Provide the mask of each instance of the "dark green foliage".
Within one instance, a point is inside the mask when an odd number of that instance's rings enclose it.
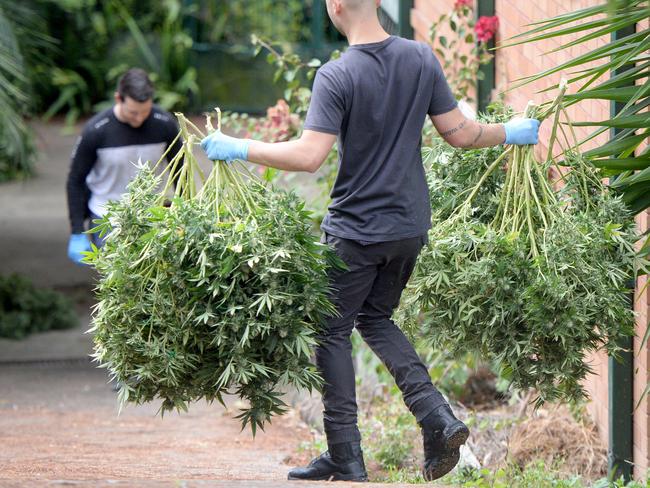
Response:
[[[253,433],[274,415],[284,413],[285,405],[280,398],[281,388],[287,385],[311,390],[322,382],[309,358],[325,316],[335,312],[328,295],[327,267],[335,263],[335,255],[311,233],[311,216],[297,196],[264,185],[251,176],[244,176],[232,166],[218,161],[200,190],[195,187],[190,175],[195,168],[188,137],[183,171],[171,207],[160,206],[159,181],[151,169],[144,169],[132,183],[125,199],[111,204],[99,228],[109,231],[104,248],[90,256],[101,276],[97,291],[99,302],[94,312],[95,358],[123,383],[120,400],[141,403],[162,399],[161,410],[187,409],[188,403],[202,399],[221,401],[224,394],[236,394],[250,404],[239,417],[243,428],[249,424]]]
[[[36,150],[31,130],[23,117],[28,115],[33,107],[34,90],[30,81],[30,73],[34,65],[41,63],[45,56],[51,53],[52,42],[43,32],[44,23],[30,3],[0,0],[0,68],[0,182],[32,175]]]
[[[273,37],[287,43],[305,42],[311,40],[312,34],[308,24],[307,9],[312,7],[312,2],[306,2],[299,0],[230,0],[226,2],[203,1],[194,3],[200,4],[196,16],[199,22],[198,31],[200,41],[210,43],[223,43],[242,46],[248,44],[251,33],[266,37]]]
[[[33,168],[36,156],[36,148],[31,130],[26,122],[19,113],[4,112],[0,125],[0,182],[29,177],[33,174]],[[4,104],[1,100],[0,104]]]
[[[37,288],[25,277],[14,274],[9,276],[0,276],[0,337],[14,339],[21,339],[33,333],[74,327],[78,325],[78,319],[71,301],[64,296],[52,290]]]
[[[56,44],[56,49],[30,67],[29,77],[34,87],[31,101],[35,111],[43,113],[45,119],[59,113],[65,113],[68,126],[74,124],[79,117],[99,110],[111,104],[117,80],[129,67],[138,66],[146,70],[154,82],[156,89],[154,97],[156,103],[168,110],[187,107],[190,96],[197,93],[195,69],[190,66],[192,40],[182,24],[191,13],[189,5],[179,0],[156,2],[148,0],[72,0],[68,1],[36,3],[35,8],[43,19],[42,31]]]

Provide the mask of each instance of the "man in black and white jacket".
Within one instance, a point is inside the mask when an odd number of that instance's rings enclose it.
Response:
[[[104,216],[106,203],[113,200],[119,200],[126,191],[126,187],[139,171],[135,163],[139,161],[156,163],[174,141],[179,129],[173,116],[153,104],[154,87],[146,72],[137,68],[131,68],[118,81],[114,106],[92,117],[86,124],[73,150],[70,170],[67,181],[67,192],[71,234],[68,246],[68,256],[74,262],[80,265],[84,251],[90,250],[91,239],[97,246],[101,244],[97,235],[85,235],[86,220]],[[167,157],[171,159],[181,147],[181,142],[177,141]]]

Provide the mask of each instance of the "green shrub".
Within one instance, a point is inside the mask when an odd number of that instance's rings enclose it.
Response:
[[[0,276],[0,337],[15,339],[20,339],[37,332],[70,328],[78,325],[78,318],[69,299],[57,292],[47,289],[36,288],[27,278],[14,274],[7,277]]]
[[[483,488],[508,488],[512,487],[527,488],[582,488],[586,486],[579,476],[569,476],[560,474],[550,467],[540,462],[531,464],[523,469],[511,464],[505,467],[492,470],[483,468],[479,470],[466,470],[450,474],[440,480],[445,484],[462,487]]]

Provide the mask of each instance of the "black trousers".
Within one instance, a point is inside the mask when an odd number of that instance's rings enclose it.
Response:
[[[412,272],[418,255],[426,240],[426,236],[397,241],[363,245],[357,242],[325,234],[324,240],[335,248],[336,252],[348,266],[348,270],[330,272],[330,283],[334,291],[332,299],[340,315],[329,319],[316,351],[317,366],[325,381],[322,398],[324,406],[324,428],[329,444],[360,440],[360,433],[357,426],[357,409],[355,389],[355,374],[352,360],[350,336],[355,326],[364,340],[390,371],[403,395],[403,400],[418,422],[446,401],[433,385],[427,369],[404,334],[390,318],[399,303],[401,294]]]

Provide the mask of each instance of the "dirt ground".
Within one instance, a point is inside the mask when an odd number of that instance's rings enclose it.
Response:
[[[287,471],[310,460],[300,449],[301,443],[311,440],[312,434],[295,411],[277,419],[254,439],[248,430],[240,432],[239,421],[232,418],[239,412],[235,399],[230,399],[228,411],[220,405],[194,404],[186,414],[155,415],[159,405],[128,406],[118,416],[116,394],[107,383],[107,373],[87,359],[92,350],[92,337],[84,333],[88,328],[93,274],[90,269],[76,266],[67,260],[65,248],[69,234],[65,189],[70,153],[81,124],[70,134],[64,136],[61,123],[33,123],[40,152],[36,176],[26,181],[0,184],[0,274],[18,272],[28,277],[38,286],[53,287],[69,295],[76,302],[81,321],[77,329],[39,334],[19,342],[0,339],[0,488],[60,487],[201,487],[272,488],[288,486],[332,487],[332,483],[303,483],[286,481]],[[300,181],[295,184],[303,192],[309,189],[309,182]],[[349,483],[335,483],[337,487],[355,486]]]
[[[227,411],[220,405],[194,404],[188,413],[157,416],[155,404],[135,407],[127,406],[118,416],[116,394],[106,382],[106,372],[87,362],[69,362],[0,366],[0,477],[17,480],[30,479],[65,479],[80,480],[103,479],[221,479],[284,480],[289,466],[283,462],[298,452],[300,442],[310,439],[309,429],[301,423],[293,412],[279,419],[253,439],[249,431],[240,432],[239,422],[232,418],[237,412],[237,406],[232,398]]]
[[[238,405],[234,398],[227,399],[228,411],[220,405],[193,404],[188,413],[156,415],[157,405],[127,406],[118,416],[116,394],[107,383],[105,372],[89,361],[70,361],[0,365],[0,487],[82,486],[87,487],[240,487],[244,488],[298,486],[304,483],[286,482],[287,470],[308,460],[300,449],[301,443],[311,439],[312,434],[294,411],[277,419],[253,439],[248,430],[241,432],[238,420],[234,419]],[[332,483],[306,483],[313,487],[332,486]],[[335,483],[341,487],[355,484]]]

